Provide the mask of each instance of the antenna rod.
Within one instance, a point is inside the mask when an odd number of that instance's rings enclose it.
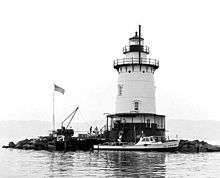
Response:
[[[141,25],[139,25],[139,64],[141,64]]]
[[[139,49],[138,53],[139,59],[139,64],[141,64],[141,25],[139,25]],[[140,68],[141,68],[141,67],[140,66]]]

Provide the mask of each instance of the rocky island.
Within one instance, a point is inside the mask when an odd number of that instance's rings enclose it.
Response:
[[[11,142],[10,141],[8,145],[1,147],[4,148],[22,149],[25,150],[37,150],[58,151],[71,151],[82,150],[86,151],[91,150],[93,149],[93,145],[103,143],[105,142],[105,140],[100,138],[91,138],[83,139],[75,138],[65,143],[64,141],[60,141],[58,142],[52,139],[53,138],[49,136],[47,137],[40,137],[36,139],[26,139],[16,142],[18,143]],[[220,146],[208,144],[207,142],[203,141],[195,140],[191,141],[187,140],[180,140],[180,141],[179,145],[177,149],[177,153],[189,153],[210,152],[216,152],[220,151]],[[66,146],[64,145],[67,144]]]

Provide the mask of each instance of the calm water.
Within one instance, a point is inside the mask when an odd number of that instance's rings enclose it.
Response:
[[[150,152],[149,153],[143,152],[118,152],[114,151],[110,152],[105,151],[83,152],[70,152],[66,153],[60,152],[55,152],[22,150],[6,149],[0,148],[0,177],[68,177],[220,177],[220,153],[181,154],[162,153]]]

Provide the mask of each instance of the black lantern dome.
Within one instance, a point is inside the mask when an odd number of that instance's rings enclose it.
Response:
[[[142,38],[140,33],[140,31],[138,35],[138,32],[135,32],[135,35],[133,37],[129,38],[129,45],[124,47],[123,49],[123,53],[125,54],[131,52],[142,52],[148,54],[149,54],[149,48],[148,46],[144,46],[144,38]]]

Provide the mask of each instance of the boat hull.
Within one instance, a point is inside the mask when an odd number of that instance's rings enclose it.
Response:
[[[171,142],[167,142],[159,144],[140,145],[94,145],[93,149],[96,150],[101,150],[124,151],[150,151],[167,152],[173,152],[177,151],[178,145],[179,145],[179,141],[175,141]]]

